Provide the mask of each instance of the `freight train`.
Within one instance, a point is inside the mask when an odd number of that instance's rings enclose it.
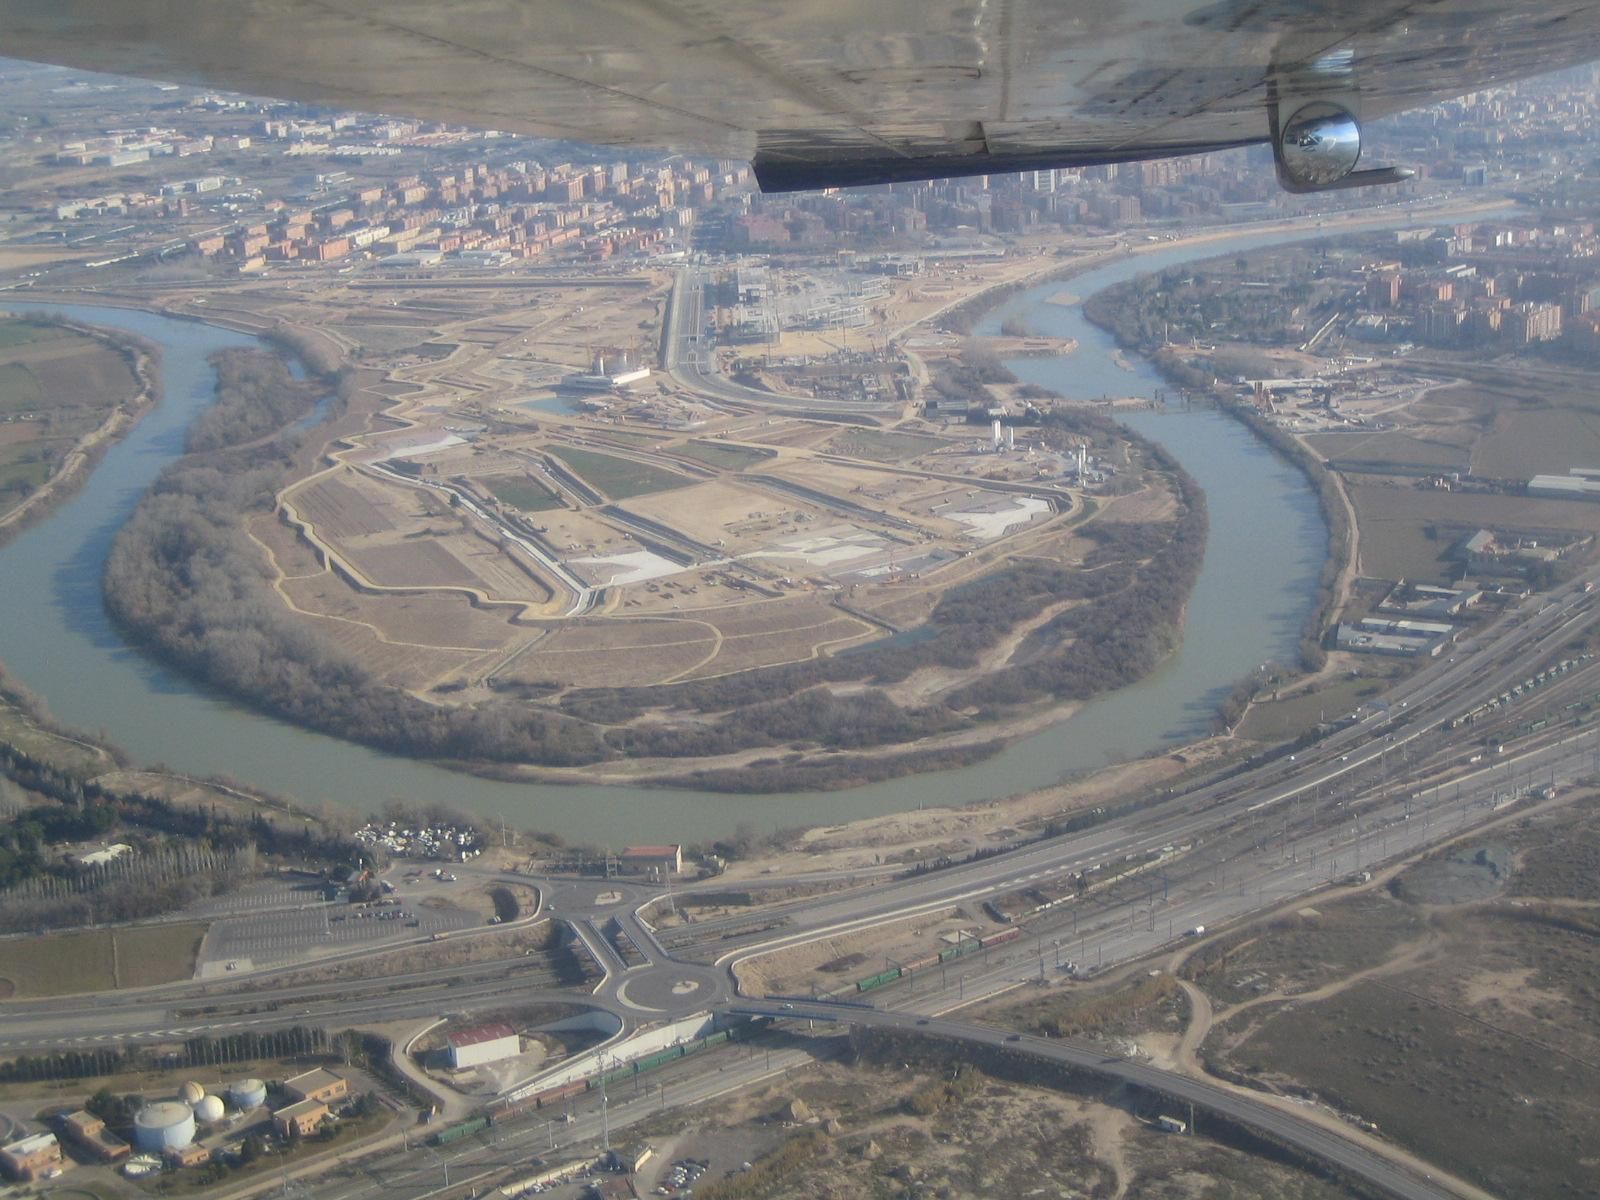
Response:
[[[944,964],[970,954],[1012,941],[1022,936],[1022,929],[1013,927],[993,933],[981,938],[964,939],[940,952],[908,961],[900,965],[856,981],[853,988],[856,993],[863,993],[912,975],[928,968]]]

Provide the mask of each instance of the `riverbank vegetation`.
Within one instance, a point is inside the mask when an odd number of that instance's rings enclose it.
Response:
[[[1044,271],[984,289],[947,309],[937,318],[938,327],[950,332],[965,334],[971,333],[981,319],[1006,299],[1049,281],[1068,278],[1087,269],[1087,264],[1076,258],[1069,258],[1068,262]],[[1102,255],[1092,265],[1101,266],[1113,256]],[[1063,249],[1055,251],[1058,257],[1070,255],[1070,251]]]
[[[0,739],[0,933],[143,918],[173,911],[199,898],[235,889],[257,876],[262,855],[303,863],[356,861],[363,849],[342,832],[309,819],[277,820],[262,808],[181,803],[149,789],[119,782],[119,772],[99,773],[77,756],[62,760],[47,747],[20,745],[9,733]],[[130,846],[129,852],[105,862],[83,864],[64,856],[60,848],[118,841]],[[101,767],[114,765],[105,753]]]
[[[263,438],[262,428],[305,412],[315,396],[264,351],[238,351],[218,356],[219,400],[225,414],[195,437],[195,449],[164,472],[116,537],[104,569],[104,592],[109,614],[129,637],[224,693],[247,699],[286,719],[394,752],[446,759],[519,761],[571,766],[600,760],[607,753],[599,735],[574,721],[507,700],[460,711],[441,709],[379,682],[362,665],[292,618],[273,593],[269,574],[245,528],[246,516],[274,510],[276,490],[288,479],[300,450],[301,434],[285,431]]]
[[[1145,355],[1173,385],[1214,397],[1223,411],[1243,423],[1273,451],[1297,468],[1314,490],[1327,532],[1327,553],[1320,571],[1315,602],[1302,630],[1297,651],[1301,667],[1308,672],[1321,671],[1327,660],[1322,634],[1335,617],[1340,581],[1353,552],[1353,532],[1347,507],[1336,477],[1311,450],[1252,406],[1233,402],[1216,375],[1229,364],[1188,362],[1172,346],[1199,336],[1214,338],[1219,327],[1232,337],[1268,345],[1281,343],[1296,320],[1316,322],[1327,297],[1308,255],[1277,248],[1269,252],[1287,273],[1280,288],[1242,288],[1241,281],[1260,277],[1261,265],[1248,256],[1223,257],[1147,275],[1104,289],[1084,302],[1085,317],[1111,333],[1122,348]],[[1242,681],[1227,700],[1222,718],[1230,726],[1248,702],[1252,681]]]
[[[180,808],[156,797],[108,788],[93,780],[82,781],[55,765],[0,742],[0,776],[9,782],[11,810],[0,821],[0,933],[139,919],[173,911],[199,898],[229,891],[256,877],[258,837],[274,843],[273,827]],[[113,834],[130,848],[122,856],[103,862],[84,863],[62,857],[55,847],[108,840]],[[309,851],[314,840],[306,827],[304,848]]]
[[[1164,452],[1088,412],[1071,410],[1045,417],[1038,436],[1047,443],[1085,440],[1128,448],[1130,471],[1174,499],[1172,519],[1141,523],[1098,520],[1080,527],[1091,547],[1083,565],[1019,558],[942,595],[917,637],[888,639],[855,652],[665,687],[592,689],[568,693],[555,708],[506,695],[468,706],[440,707],[387,684],[284,610],[245,522],[274,508],[276,492],[305,460],[299,434],[284,428],[307,412],[321,389],[293,378],[280,361],[262,351],[230,351],[217,356],[218,402],[191,427],[188,454],[164,473],[117,536],[103,574],[108,610],[127,635],[221,691],[246,699],[286,719],[389,751],[482,765],[583,766],[621,757],[685,760],[773,748],[787,753],[740,768],[697,770],[674,783],[747,789],[836,786],[972,761],[1000,748],[994,738],[868,760],[860,754],[954,734],[1030,705],[1082,699],[1139,678],[1170,648],[1203,553],[1206,517],[1200,489]],[[924,703],[897,703],[884,689],[925,668],[974,673],[976,680]],[[987,669],[983,660],[1012,630],[1064,601],[1076,601],[1028,634],[1025,646]],[[1005,374],[1003,365],[979,353],[955,364],[951,386],[976,388]],[[649,710],[669,712],[668,720],[638,720]]]
[[[664,687],[592,689],[572,693],[562,702],[566,712],[614,726],[659,707],[709,715],[727,713],[722,729],[789,740],[800,718],[809,735],[837,748],[885,740],[873,730],[893,724],[895,733],[949,729],[972,714],[1046,699],[1079,700],[1139,678],[1169,648],[1203,556],[1207,519],[1203,494],[1192,478],[1160,448],[1144,442],[1138,448],[1146,463],[1175,488],[1178,514],[1173,520],[1141,523],[1099,520],[1081,526],[1080,535],[1095,544],[1080,568],[1026,558],[943,594],[919,637],[884,641],[847,654]],[[826,684],[860,681],[879,686],[901,682],[923,668],[968,669],[1019,624],[1060,601],[1079,601],[1028,635],[1026,651],[1012,654],[1004,665],[927,710],[900,710],[886,699],[808,691]],[[1111,424],[1088,411],[1068,410],[1044,417],[1043,435]],[[678,754],[698,754],[693,733],[679,735]],[[673,747],[651,748],[652,753],[673,752]]]
[[[210,360],[217,374],[216,401],[198,415],[190,425],[184,444],[191,454],[238,446],[270,434],[307,415],[326,390],[321,382],[295,380],[283,360],[248,348],[220,351]]]
[[[573,716],[611,727],[610,744],[650,756],[698,756],[805,741],[832,751],[884,746],[974,727],[1032,705],[1083,700],[1140,679],[1172,648],[1203,557],[1207,526],[1204,495],[1192,478],[1159,446],[1139,440],[1135,451],[1146,471],[1172,489],[1176,504],[1172,520],[1140,522],[1098,520],[1079,527],[1093,547],[1080,565],[1023,559],[944,593],[915,637],[890,639],[841,655],[662,687],[590,689],[567,694],[561,708]],[[905,760],[810,760],[798,753],[730,770],[695,771],[680,781],[697,787],[788,790],[859,783],[918,768],[913,755]],[[860,685],[880,689],[906,681],[917,671],[971,672],[1020,625],[1065,602],[1073,602],[1029,632],[1017,649],[980,676],[919,707],[898,706],[881,690],[836,692],[831,685]],[[1127,432],[1088,410],[1066,409],[1045,416],[1039,434],[1046,443],[1071,437],[1128,442]],[[955,761],[935,761],[924,752],[920,770],[975,761],[1003,744],[993,740],[948,748]],[[699,718],[698,722],[632,721],[663,710]]]

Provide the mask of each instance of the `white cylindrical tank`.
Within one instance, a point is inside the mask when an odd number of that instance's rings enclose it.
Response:
[[[266,1100],[266,1087],[263,1080],[248,1078],[231,1083],[227,1089],[227,1098],[236,1109],[247,1112],[264,1104]]]
[[[205,1093],[203,1088],[198,1082],[188,1081],[181,1085],[178,1094],[178,1098],[188,1105],[192,1106],[200,1101]]]
[[[224,1115],[224,1105],[222,1099],[215,1095],[205,1095],[193,1108],[195,1116],[201,1122],[210,1123],[220,1121]]]
[[[135,1116],[135,1139],[139,1149],[156,1153],[189,1145],[193,1140],[195,1132],[194,1113],[188,1105],[180,1101],[159,1101],[145,1106]]]

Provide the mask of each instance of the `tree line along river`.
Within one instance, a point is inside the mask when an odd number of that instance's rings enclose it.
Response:
[[[970,767],[833,792],[792,794],[726,794],[665,788],[505,783],[385,754],[281,722],[214,695],[126,644],[105,616],[100,583],[103,561],[117,530],[161,470],[182,453],[184,430],[214,395],[210,354],[253,339],[207,325],[128,309],[11,302],[12,311],[53,310],[83,322],[127,330],[161,346],[163,398],[112,450],[74,497],[0,550],[0,661],[69,725],[100,732],[142,762],[199,774],[222,774],[315,807],[325,802],[360,812],[378,811],[387,801],[441,802],[487,820],[556,833],[572,842],[695,841],[729,833],[740,821],[764,831],[801,824],[830,824],[903,810],[1007,796],[1204,734],[1217,702],[1234,682],[1266,659],[1292,659],[1326,550],[1326,531],[1307,481],[1229,417],[1208,409],[1135,411],[1119,414],[1129,426],[1167,448],[1199,482],[1208,497],[1210,536],[1179,649],[1144,680],[1088,702],[1073,719],[1017,741],[996,756]],[[1084,319],[1079,307],[1046,302],[1064,289],[1083,297],[1142,272],[1307,237],[1303,233],[1227,236],[1203,247],[1168,247],[1016,294],[985,318],[983,332],[1018,314],[1038,333],[1077,339],[1078,351],[1063,359],[1023,359],[1008,364],[1018,376],[1074,398],[1152,394],[1161,380],[1142,361],[1118,365],[1110,336]]]

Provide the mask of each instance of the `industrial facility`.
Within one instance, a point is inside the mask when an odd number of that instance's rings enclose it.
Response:
[[[1453,641],[1460,628],[1448,623],[1366,617],[1353,624],[1343,622],[1337,626],[1334,643],[1339,650],[1400,656],[1437,656],[1445,645]]]
[[[159,1154],[171,1149],[180,1149],[193,1142],[196,1130],[195,1115],[189,1105],[181,1100],[162,1100],[145,1105],[135,1116],[134,1124],[136,1145],[140,1150]]]
[[[452,1068],[460,1069],[498,1061],[521,1053],[520,1039],[513,1027],[504,1023],[492,1023],[449,1034],[447,1038]]]
[[[59,1143],[54,1134],[38,1133],[21,1138],[0,1148],[0,1166],[10,1178],[22,1182],[30,1182],[47,1177],[61,1169],[63,1161]]]
[[[248,1078],[231,1083],[226,1089],[227,1099],[239,1112],[246,1112],[265,1104],[267,1093],[266,1086],[260,1079]]]
[[[286,1093],[298,1100],[313,1100],[327,1102],[342,1099],[348,1095],[348,1083],[344,1078],[326,1069],[317,1068],[285,1080],[282,1086]]]

